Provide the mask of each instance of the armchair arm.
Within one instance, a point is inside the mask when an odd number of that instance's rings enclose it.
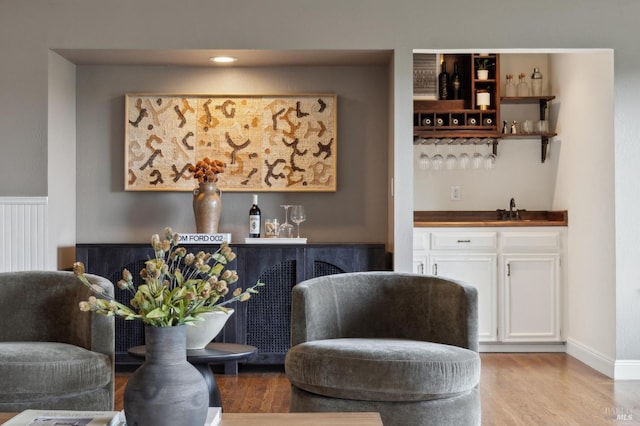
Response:
[[[115,321],[114,317],[109,317],[91,312],[91,314],[90,350],[108,355],[113,358],[115,351]],[[88,279],[93,283],[99,285],[107,291],[110,296],[114,296],[114,286],[110,281],[102,277],[95,275],[87,274]],[[86,315],[88,312],[81,312]]]
[[[339,328],[336,320],[338,316],[337,310],[336,297],[333,286],[325,285],[325,276],[300,283],[293,287],[292,292],[291,317],[291,346],[307,341],[334,338],[339,337]]]

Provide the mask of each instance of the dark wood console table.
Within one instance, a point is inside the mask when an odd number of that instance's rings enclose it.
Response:
[[[235,304],[236,310],[215,342],[234,343],[255,346],[259,350],[242,362],[253,364],[282,364],[289,348],[291,289],[296,283],[315,277],[339,273],[390,269],[390,262],[384,244],[356,244],[231,244],[238,257],[228,268],[237,270],[239,277],[238,286],[245,288],[260,280],[266,284],[257,296],[244,303]],[[87,272],[105,277],[115,283],[121,279],[122,269],[127,268],[136,278],[147,259],[153,255],[150,245],[146,244],[77,244],[76,249],[76,260],[84,262]],[[144,330],[141,322],[116,320],[116,365],[140,364],[140,360],[128,354],[129,348],[144,344]],[[216,250],[217,245],[184,245],[191,252]],[[115,287],[116,298],[123,303],[128,303],[131,295]],[[225,363],[225,373],[237,373],[238,360]]]

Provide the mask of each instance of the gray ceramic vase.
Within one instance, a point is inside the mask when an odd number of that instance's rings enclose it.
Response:
[[[203,425],[207,416],[209,397],[208,388],[204,379],[197,369],[186,360],[186,325],[170,327],[145,326],[146,353],[144,363],[132,374],[127,383],[124,395],[124,410],[128,426],[186,426]]]

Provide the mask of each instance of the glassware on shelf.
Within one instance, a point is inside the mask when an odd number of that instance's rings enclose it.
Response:
[[[532,95],[535,96],[542,96],[543,76],[538,67],[535,67],[533,73],[531,77],[531,81]]]
[[[519,74],[519,83],[517,88],[517,92],[518,96],[522,97],[525,96],[530,96],[530,91],[529,86],[525,81],[525,75],[526,74],[523,73]]]
[[[277,238],[279,235],[279,224],[278,219],[274,218],[269,218],[265,219],[265,238]]]
[[[546,120],[539,120],[537,123],[537,129],[539,133],[544,134],[549,132],[549,129],[548,124]]]
[[[282,223],[279,228],[279,236],[282,238],[292,238],[293,236],[294,230],[294,226],[288,222],[288,211],[291,206],[292,205],[281,205],[281,207],[283,207],[285,211],[285,222]]]
[[[507,97],[513,97],[517,96],[517,89],[515,84],[513,81],[513,74],[507,74],[506,78],[506,82],[505,91]]]
[[[296,223],[297,227],[297,238],[300,238],[300,223],[304,222],[306,219],[306,215],[305,211],[304,206],[300,205],[293,205],[292,208],[291,217],[293,222]]]

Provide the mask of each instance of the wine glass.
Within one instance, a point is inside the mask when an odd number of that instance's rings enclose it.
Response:
[[[453,154],[452,149],[452,145],[454,141],[453,139],[447,139],[443,142],[448,145],[448,148],[449,152],[445,160],[446,169],[449,170],[453,170],[455,169],[458,162],[458,161],[457,157]]]
[[[428,155],[425,151],[422,151],[419,158],[419,163],[420,169],[424,170],[428,170],[430,167],[430,159]]]
[[[485,169],[492,169],[496,160],[496,156],[497,155],[493,154],[491,142],[492,144],[493,140],[491,139],[487,139],[487,145],[489,148],[489,153],[485,156],[484,161],[484,165]]]
[[[475,139],[473,140],[474,146],[474,154],[472,158],[472,167],[475,169],[479,169],[483,165],[484,157],[478,150],[478,144],[481,142],[480,139]]]
[[[435,144],[436,154],[431,157],[431,165],[434,170],[439,170],[441,169],[444,162],[444,158],[443,157],[439,152],[439,144],[440,142],[437,138],[434,143]]]
[[[280,237],[285,238],[292,238],[293,234],[294,226],[288,222],[288,209],[293,206],[289,205],[281,205],[281,207],[283,207],[285,211],[285,222],[282,223],[279,228],[279,233]]]
[[[300,205],[294,205],[292,209],[291,217],[293,222],[296,223],[297,227],[297,238],[300,238],[299,227],[300,223],[304,222],[306,219],[306,215],[305,211],[304,206]]]

